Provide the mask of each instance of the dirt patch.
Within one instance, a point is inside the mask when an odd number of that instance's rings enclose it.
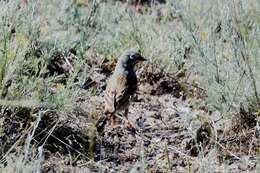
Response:
[[[84,85],[78,87],[82,93],[92,90],[96,91],[95,96],[88,94],[80,94],[76,101],[76,107],[69,111],[49,111],[26,109],[12,110],[2,108],[1,120],[4,128],[0,141],[3,146],[1,152],[3,154],[11,147],[36,118],[31,115],[38,111],[43,111],[40,123],[36,130],[32,146],[37,147],[43,145],[45,154],[44,169],[45,172],[97,172],[102,170],[104,172],[127,172],[132,171],[138,172],[146,170],[152,172],[185,172],[192,168],[195,172],[200,171],[201,165],[207,163],[213,158],[214,166],[218,167],[229,161],[228,169],[237,171],[249,169],[254,170],[256,163],[256,157],[249,158],[250,164],[246,167],[242,167],[242,161],[237,157],[242,155],[246,157],[250,155],[256,156],[259,146],[256,135],[256,130],[248,122],[249,128],[238,131],[234,129],[227,132],[221,131],[221,126],[217,124],[212,125],[211,119],[214,119],[214,113],[210,112],[205,109],[196,110],[191,104],[190,100],[184,98],[193,92],[192,85],[188,86],[174,76],[159,69],[148,63],[138,71],[140,85],[136,97],[130,105],[129,119],[136,128],[136,132],[128,131],[123,122],[117,129],[111,129],[110,125],[105,125],[102,133],[98,133],[95,124],[98,119],[103,116],[103,94],[106,78],[110,75],[115,63],[104,60],[96,60],[92,57],[90,63],[88,60],[82,65],[82,69],[79,74],[85,72],[84,68],[90,68],[89,74]],[[208,121],[202,121],[197,118],[202,114]],[[221,138],[214,139],[216,131]],[[18,145],[22,146],[25,142],[22,142]],[[247,146],[251,146],[249,152]],[[66,73],[64,70],[61,75]],[[232,168],[235,164],[236,168]]]
[[[179,98],[185,94],[184,90],[183,86],[184,86],[178,78],[172,74],[170,74],[161,69],[156,67],[156,65],[152,65],[151,63],[146,63],[148,64],[143,64],[142,68],[137,72],[139,77],[139,91],[141,94],[145,94],[156,95],[158,96],[166,94],[170,94],[175,97]]]
[[[2,157],[11,147],[22,135],[25,130],[29,127],[31,121],[32,122],[33,121],[32,114],[31,110],[26,108],[9,108],[1,107],[1,115],[0,113],[1,124],[2,130],[0,138],[1,152]],[[20,145],[24,145],[24,140],[21,140]],[[22,138],[25,139],[25,137]]]

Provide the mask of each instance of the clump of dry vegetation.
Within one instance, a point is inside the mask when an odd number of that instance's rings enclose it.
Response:
[[[213,172],[240,172],[245,171],[260,172],[260,144],[259,57],[259,16],[260,4],[256,1],[214,1],[193,0],[171,1],[126,1],[44,0],[15,0],[11,1],[0,1],[0,154],[0,172]],[[103,92],[106,86],[106,80],[114,68],[118,56],[125,50],[133,47],[138,48],[149,61],[138,70],[139,86],[138,93],[130,107],[130,119],[138,129],[134,134],[122,126],[112,130],[108,125],[101,130],[95,124],[103,115]]]

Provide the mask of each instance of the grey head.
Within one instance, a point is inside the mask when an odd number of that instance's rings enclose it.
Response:
[[[131,69],[129,70],[133,69],[136,64],[143,61],[146,61],[146,59],[142,56],[141,55],[138,51],[129,50],[127,51],[126,51],[122,54],[118,60],[116,67],[117,68],[118,68]]]

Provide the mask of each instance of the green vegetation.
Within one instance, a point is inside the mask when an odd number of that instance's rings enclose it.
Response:
[[[98,83],[91,78],[96,72],[105,71],[103,65],[109,71],[115,60],[124,50],[137,47],[153,66],[174,77],[180,84],[183,92],[192,108],[219,115],[218,120],[211,116],[206,118],[198,118],[202,126],[210,123],[213,129],[219,121],[223,131],[229,131],[235,123],[229,124],[235,119],[253,135],[252,141],[252,157],[259,156],[260,146],[253,146],[259,142],[260,94],[260,61],[259,57],[260,43],[260,4],[257,0],[245,1],[226,1],[222,0],[214,1],[195,0],[169,1],[156,5],[149,2],[137,5],[118,1],[58,0],[54,1],[50,0],[14,0],[10,1],[0,1],[0,103],[1,108],[0,119],[0,149],[1,163],[0,172],[40,172],[43,166],[45,142],[39,142],[33,137],[42,131],[37,129],[39,125],[47,129],[49,136],[45,137],[46,141],[54,130],[40,123],[49,121],[41,118],[56,113],[58,117],[82,114],[88,116],[89,130],[81,133],[89,137],[88,146],[80,146],[84,149],[71,158],[72,162],[80,157],[85,159],[87,166],[91,165],[101,170],[106,169],[97,162],[92,160],[95,156],[94,147],[97,135],[93,127],[93,121],[97,119],[99,112],[95,110],[97,105],[93,105],[90,114],[86,115],[78,100],[102,95],[102,86],[97,85],[103,83],[108,73],[98,76],[102,82]],[[202,162],[197,171],[208,172],[208,165],[215,162],[208,159],[214,157],[216,147],[206,156],[198,153],[198,157]],[[157,161],[163,165],[164,172],[171,172],[168,145],[161,144],[165,159]],[[143,154],[136,165],[143,164],[142,169],[149,169]],[[214,129],[217,146],[225,136],[218,137],[219,130]],[[8,118],[18,122],[10,129],[6,125]],[[188,172],[196,171],[192,164],[188,164],[185,168]],[[251,170],[259,169],[259,158]],[[241,159],[238,153],[230,153],[237,157]],[[16,127],[20,129],[10,133]],[[94,82],[98,84],[92,87]]]

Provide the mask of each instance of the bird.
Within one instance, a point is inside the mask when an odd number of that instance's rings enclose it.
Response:
[[[128,119],[128,115],[129,107],[131,99],[136,92],[138,83],[137,76],[135,72],[135,67],[138,63],[147,60],[137,51],[131,50],[127,50],[120,56],[118,60],[115,68],[111,76],[108,78],[104,96],[105,108],[104,112],[107,118],[110,122],[111,127],[114,128],[117,126],[116,121],[116,117],[122,117],[127,123],[127,127],[131,129],[135,127],[132,124]],[[124,111],[122,116],[117,116],[120,111]]]

